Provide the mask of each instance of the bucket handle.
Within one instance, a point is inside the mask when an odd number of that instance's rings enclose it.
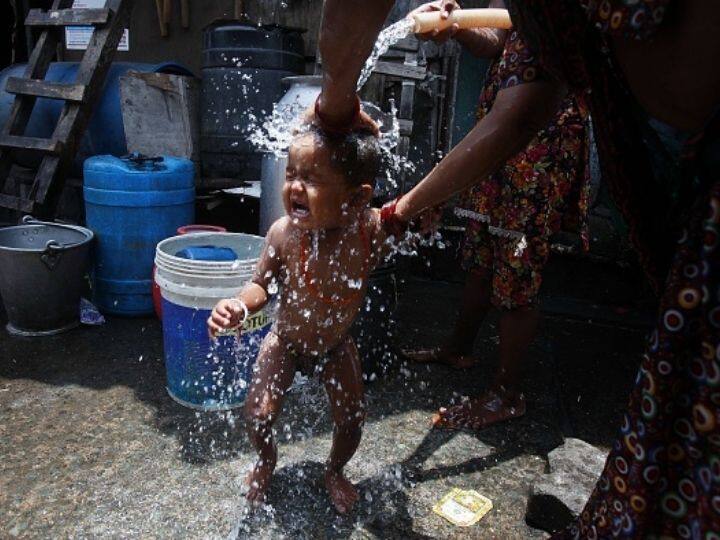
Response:
[[[35,223],[37,224],[44,223],[31,215],[26,215],[22,217],[21,222],[23,224],[28,224]]]
[[[64,248],[61,244],[54,240],[49,240],[46,244],[45,249],[41,256],[41,260],[49,270],[53,270],[57,265],[62,254]]]

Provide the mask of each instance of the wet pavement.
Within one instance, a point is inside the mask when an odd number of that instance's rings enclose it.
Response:
[[[492,317],[483,328],[476,347],[484,362],[464,373],[439,366],[397,366],[367,386],[368,422],[359,451],[347,467],[348,477],[360,487],[360,503],[349,517],[336,516],[322,488],[322,465],[330,447],[331,429],[324,395],[315,382],[299,386],[290,396],[277,426],[280,458],[266,507],[250,515],[244,502],[242,479],[254,458],[240,424],[233,413],[195,413],[176,404],[165,394],[160,323],[153,319],[110,319],[104,326],[82,328],[51,338],[19,339],[0,332],[0,537],[245,538],[543,538],[548,535],[525,525],[524,515],[530,483],[545,470],[547,452],[561,443],[563,436],[573,436],[602,447],[610,445],[644,344],[642,325],[625,325],[615,317],[587,319],[590,308],[576,297],[563,312],[561,299],[554,295],[532,352],[527,369],[528,414],[525,418],[475,433],[430,430],[429,417],[437,406],[479,391],[489,382],[497,350],[497,328]],[[439,345],[452,323],[461,293],[460,284],[409,278],[402,283],[398,315],[400,345]],[[432,513],[431,507],[452,487],[475,489],[492,500],[495,507],[483,520],[468,529],[458,528]]]

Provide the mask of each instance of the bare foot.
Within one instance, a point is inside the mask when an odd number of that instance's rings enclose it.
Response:
[[[341,473],[328,469],[325,473],[325,486],[336,509],[341,514],[345,514],[349,512],[359,498],[356,488]]]
[[[264,502],[266,498],[266,494],[274,467],[273,463],[260,459],[246,478],[245,481],[249,488],[246,498],[253,506]]]
[[[447,365],[456,369],[468,369],[478,363],[479,359],[471,355],[464,355],[449,351],[443,348],[436,347],[425,349],[405,349],[401,351],[402,355],[409,360],[416,363],[438,363]]]
[[[503,397],[494,392],[490,391],[482,396],[452,407],[439,409],[438,413],[433,415],[432,422],[434,427],[450,429],[461,429],[480,430],[500,422],[525,416],[526,410],[525,398],[521,394],[515,398]]]

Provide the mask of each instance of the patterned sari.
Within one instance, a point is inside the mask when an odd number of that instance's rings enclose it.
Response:
[[[599,481],[580,518],[556,538],[689,538],[720,539],[720,251],[718,245],[720,230],[720,130],[715,120],[703,134],[689,138],[676,133],[676,140],[684,142],[683,152],[675,155],[678,192],[674,197],[661,188],[653,172],[654,150],[648,142],[648,133],[660,134],[626,89],[620,70],[615,68],[606,38],[610,34],[620,34],[637,39],[648,39],[659,26],[672,0],[512,0],[512,18],[531,50],[537,52],[542,75],[565,81],[578,98],[585,101],[593,120],[603,178],[628,222],[632,238],[648,276],[661,295],[657,325],[651,335],[622,424]]]

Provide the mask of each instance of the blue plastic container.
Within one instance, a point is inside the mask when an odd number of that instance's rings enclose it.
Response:
[[[162,292],[163,334],[168,393],[175,400],[185,406],[201,410],[225,410],[241,406],[246,396],[254,364],[262,341],[273,323],[273,309],[269,306],[251,315],[245,323],[241,334],[220,337],[214,341],[209,340],[206,322],[214,306],[220,299],[235,296],[251,278],[263,245],[263,238],[245,234],[223,233],[201,233],[170,238],[158,244],[156,252],[156,280]],[[209,261],[186,259],[176,256],[178,252],[208,245],[231,250],[239,255],[236,261]]]
[[[84,162],[84,192],[87,227],[94,231],[97,237],[94,268],[92,273],[94,302],[105,313],[131,316],[153,314],[152,287],[152,270],[156,245],[162,240],[174,235],[177,228],[194,221],[194,166],[191,161],[183,158],[165,157],[158,160],[136,160],[111,156],[94,156]]]
[[[185,306],[163,296],[163,337],[168,393],[176,401],[184,406],[200,410],[228,410],[242,405],[248,390],[253,368],[263,339],[270,329],[272,320],[265,310],[253,315],[246,323],[245,328],[239,337],[235,334],[220,336],[213,343],[208,339],[207,321],[212,309]]]
[[[175,255],[180,258],[192,260],[211,261],[233,261],[238,259],[237,255],[232,249],[221,247],[202,245],[204,246],[192,246],[178,251]]]
[[[96,106],[78,151],[75,168],[77,173],[81,172],[84,159],[94,155],[105,154],[120,156],[127,154],[127,150],[121,108],[119,79],[129,71],[164,73],[192,76],[191,72],[181,65],[169,62],[156,64],[129,62],[113,62],[106,76],[103,92]],[[26,129],[26,135],[36,137],[50,137],[60,116],[63,105],[62,101],[42,98],[37,100]],[[7,77],[22,77],[28,64],[15,64],[0,71],[0,125],[4,125],[13,103],[15,96],[4,91]],[[71,83],[75,81],[79,64],[75,62],[55,62],[50,64],[45,80],[56,82]],[[40,161],[38,153],[19,151],[14,153],[14,158],[19,165],[36,168]]]

